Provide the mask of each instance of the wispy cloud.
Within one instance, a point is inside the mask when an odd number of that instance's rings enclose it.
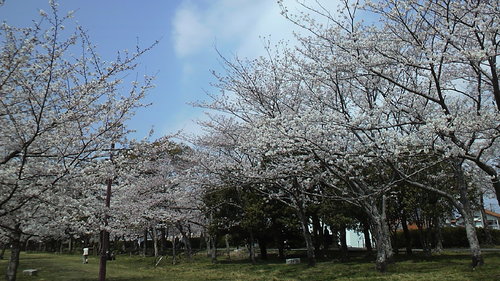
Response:
[[[203,14],[195,5],[189,4],[185,4],[178,9],[173,20],[173,36],[176,54],[181,57],[183,57],[196,52],[204,47],[206,43],[213,35],[212,30],[204,21]]]
[[[223,49],[228,49],[242,57],[253,57],[263,54],[264,49],[261,37],[270,37],[272,42],[284,39],[294,42],[293,31],[300,29],[282,16],[281,17],[279,5],[274,0],[214,0],[210,1],[185,1],[179,7],[174,18],[172,35],[174,40],[176,54],[180,58],[185,58],[194,55],[198,55],[213,49],[214,44]],[[302,10],[299,3],[293,0],[289,0],[284,2],[290,12]],[[327,7],[333,10],[337,6],[337,1],[323,1]],[[315,6],[315,1],[309,0],[310,4]]]

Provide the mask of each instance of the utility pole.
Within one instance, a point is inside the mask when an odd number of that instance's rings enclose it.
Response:
[[[113,177],[111,174],[107,181],[107,186],[105,202],[106,210],[105,208],[104,227],[100,234],[101,242],[101,248],[99,268],[99,281],[106,281],[106,265],[108,257],[109,245],[109,233],[106,229],[108,225],[108,212],[110,207],[111,191],[111,186],[113,181]],[[110,153],[110,161],[112,161],[112,154],[115,147],[115,143],[112,143]]]

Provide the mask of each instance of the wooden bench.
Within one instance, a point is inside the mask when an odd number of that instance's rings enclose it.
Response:
[[[23,274],[25,275],[36,276],[38,271],[38,269],[25,269],[27,270],[23,270]]]
[[[301,261],[300,258],[288,258],[290,259],[286,259],[286,264],[300,264]]]

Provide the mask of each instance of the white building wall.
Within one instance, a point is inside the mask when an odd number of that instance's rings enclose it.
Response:
[[[347,230],[346,235],[347,246],[350,247],[359,248],[363,248],[365,247],[365,243],[364,236],[363,232],[361,232],[354,230]]]

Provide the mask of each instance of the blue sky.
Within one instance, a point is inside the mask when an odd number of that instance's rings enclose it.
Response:
[[[194,121],[203,117],[202,110],[193,108],[189,102],[205,99],[205,91],[214,92],[209,83],[215,81],[210,73],[211,69],[220,69],[215,46],[227,57],[239,56],[252,58],[264,54],[261,36],[271,37],[274,42],[281,39],[293,40],[292,30],[296,28],[280,15],[280,10],[275,0],[150,0],[146,1],[116,0],[97,1],[63,0],[58,3],[62,15],[71,10],[75,11],[73,19],[87,30],[93,43],[97,45],[97,52],[106,60],[113,60],[117,51],[126,49],[133,50],[137,42],[144,48],[159,38],[160,44],[141,58],[137,73],[142,74],[158,74],[155,83],[156,87],[150,91],[147,100],[153,105],[139,111],[129,123],[130,128],[138,131],[132,136],[139,139],[146,136],[153,126],[155,131],[154,138],[181,130],[187,133],[199,133],[199,128]],[[0,7],[0,20],[16,26],[29,26],[32,20],[38,18],[39,8],[48,11],[48,0],[5,0],[4,5]],[[292,9],[298,5],[292,0],[288,3]]]

